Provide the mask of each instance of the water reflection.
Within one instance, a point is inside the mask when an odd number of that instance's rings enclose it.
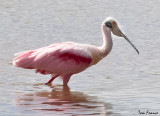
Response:
[[[111,109],[111,105],[107,103],[98,101],[95,96],[89,96],[81,92],[74,91],[70,91],[70,88],[67,86],[62,86],[56,85],[58,86],[51,86],[52,90],[51,92],[43,91],[37,92],[30,94],[28,94],[16,93],[16,106],[20,108],[21,110],[25,110],[21,112],[24,112],[26,109],[28,114],[29,111],[31,113],[36,112],[36,114],[39,113],[52,114],[56,113],[58,115],[62,114],[69,115],[105,115],[103,116],[112,114]]]

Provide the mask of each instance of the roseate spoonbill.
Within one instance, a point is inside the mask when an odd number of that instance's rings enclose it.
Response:
[[[69,42],[61,43],[57,43],[41,48],[38,49],[25,51],[15,54],[17,57],[13,59],[13,65],[24,68],[29,69],[35,69],[37,73],[46,74],[51,74],[51,79],[45,84],[50,84],[54,79],[60,76],[63,80],[63,85],[67,85],[71,76],[74,74],[81,72],[85,70],[91,66],[96,64],[103,58],[109,54],[112,48],[112,41],[111,32],[115,35],[120,37],[124,37],[131,45],[137,52],[139,55],[139,51],[136,48],[131,42],[121,31],[116,22],[113,18],[109,17],[103,21],[103,22],[101,27],[103,36],[103,45],[99,47],[98,47],[91,45],[77,43]]]

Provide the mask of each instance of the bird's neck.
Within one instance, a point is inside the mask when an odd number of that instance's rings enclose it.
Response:
[[[102,25],[101,29],[102,27],[103,40],[103,44],[100,48],[100,49],[102,56],[103,57],[107,56],[111,50],[112,48],[113,42],[112,44],[111,30],[104,25]]]

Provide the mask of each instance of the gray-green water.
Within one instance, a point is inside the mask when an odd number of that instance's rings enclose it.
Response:
[[[149,111],[154,113],[158,112],[156,116],[160,115],[160,36],[160,15],[159,10],[160,0],[143,0],[125,1],[107,0],[103,1],[97,0],[92,1],[86,0],[82,1],[68,0],[64,1],[54,0],[0,0],[0,115],[5,116],[37,116],[41,115],[48,116],[80,116],[84,115],[111,116],[135,116],[144,115],[153,116],[156,114],[148,114],[145,112]],[[69,83],[69,87],[64,88],[59,84],[63,84],[59,78],[54,81],[52,86],[46,86],[42,84],[49,80],[50,76],[35,74],[33,70],[28,70],[17,68],[12,65],[13,54],[22,51],[29,49],[34,49],[58,42],[71,41],[91,44],[99,46],[102,44],[102,37],[100,27],[103,20],[109,16],[115,17],[122,30],[141,52],[139,56],[134,50],[124,39],[113,36],[113,41],[114,45],[111,53],[98,64],[83,72],[72,77]],[[146,114],[139,114],[143,112]]]

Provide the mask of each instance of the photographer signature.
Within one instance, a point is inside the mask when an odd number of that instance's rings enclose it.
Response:
[[[160,114],[156,111],[150,111],[148,110],[144,111],[138,110],[138,113],[141,115],[157,115]]]

